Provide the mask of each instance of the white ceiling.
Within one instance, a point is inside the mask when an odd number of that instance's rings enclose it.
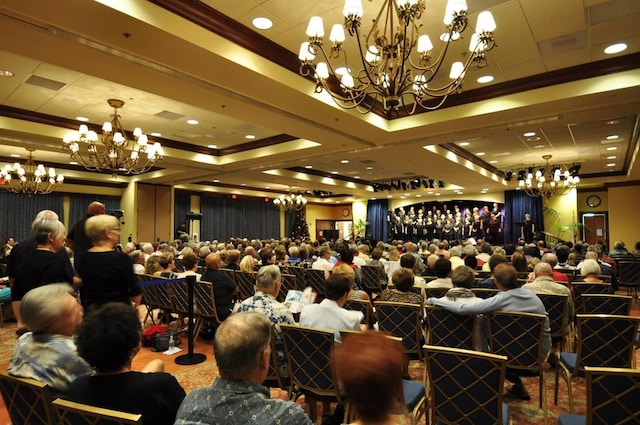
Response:
[[[102,1],[68,0],[53,9],[47,0],[4,0],[0,5],[0,68],[15,73],[12,78],[0,77],[0,105],[25,111],[19,118],[0,117],[0,158],[15,153],[26,155],[25,147],[36,147],[35,160],[64,169],[65,176],[89,182],[113,183],[111,176],[83,171],[68,165],[69,155],[62,151],[60,138],[70,129],[33,120],[32,112],[75,121],[76,116],[87,116],[93,124],[101,124],[112,112],[106,99],[117,98],[126,101],[121,113],[125,128],[161,133],[166,155],[157,171],[136,177],[117,177],[116,182],[138,181],[174,185],[178,188],[260,196],[300,189],[329,191],[346,195],[329,199],[332,203],[376,197],[366,182],[420,175],[448,183],[440,196],[453,197],[452,189],[463,189],[465,199],[485,189],[498,194],[516,184],[506,185],[494,172],[542,163],[542,154],[551,154],[556,162],[581,163],[581,173],[586,187],[640,179],[635,161],[640,100],[640,3],[636,0],[509,0],[468,0],[472,25],[478,12],[487,8],[495,15],[497,48],[488,53],[489,68],[466,75],[465,91],[481,87],[474,79],[489,72],[495,79],[492,85],[520,80],[523,84],[543,78],[553,72],[612,58],[602,52],[606,45],[623,40],[630,47],[618,57],[631,54],[632,70],[593,77],[388,121],[380,117],[342,110],[313,93],[313,83],[288,70],[150,2],[139,0]],[[343,0],[295,1],[287,0],[208,0],[202,2],[250,28],[254,16],[271,17],[274,27],[259,34],[297,54],[310,14],[322,15],[326,27],[341,20]],[[445,0],[430,0],[423,24],[436,40]],[[291,141],[236,152],[224,151],[253,141],[244,136],[253,133],[258,141],[289,134]],[[365,23],[382,2],[365,2]],[[457,144],[472,161],[441,147],[446,144]],[[60,85],[45,89],[34,77],[42,77]],[[605,139],[611,133],[620,135],[615,143]],[[318,173],[290,169],[309,166]],[[535,141],[522,135],[535,130]],[[190,117],[200,122],[195,126],[185,123]],[[332,179],[316,174],[335,172]],[[171,113],[173,120],[157,115]],[[223,152],[206,149],[211,145]]]

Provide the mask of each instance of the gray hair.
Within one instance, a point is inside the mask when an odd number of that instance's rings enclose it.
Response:
[[[49,233],[53,239],[58,239],[65,235],[65,228],[64,224],[57,219],[48,218],[44,218],[36,221],[33,226],[34,234],[35,239],[39,244],[47,242],[48,237]]]
[[[48,210],[42,210],[37,214],[32,223],[32,234],[36,235],[35,234],[36,230],[35,228],[37,223],[43,219],[50,219],[57,220],[59,219],[58,215],[54,211]]]
[[[547,263],[548,262],[541,261],[534,266],[534,273],[536,276],[544,274],[551,276],[553,272],[553,268],[552,268],[551,264]]]
[[[25,324],[30,331],[37,333],[46,331],[53,321],[59,318],[66,313],[67,302],[65,294],[72,294],[73,290],[71,286],[65,283],[48,284],[32,289],[25,294],[20,303],[20,314]]]
[[[581,268],[580,273],[582,276],[586,276],[590,274],[594,274],[598,277],[601,273],[601,268],[597,261],[592,259],[586,259],[583,263]]]
[[[143,253],[150,254],[154,252],[154,249],[152,244],[150,243],[144,243],[142,246],[142,251]]]
[[[277,265],[269,265],[261,267],[257,273],[256,278],[256,287],[259,289],[272,289],[281,276],[281,273]]]

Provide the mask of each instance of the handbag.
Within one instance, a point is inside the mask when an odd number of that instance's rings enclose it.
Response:
[[[173,337],[174,346],[176,347],[181,344],[181,340],[176,332],[167,331],[162,333],[157,333],[153,335],[151,347],[152,351],[157,352],[163,352],[168,350],[170,345],[170,339]]]

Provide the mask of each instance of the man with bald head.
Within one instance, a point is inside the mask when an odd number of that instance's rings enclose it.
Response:
[[[558,257],[553,253],[545,253],[542,257],[541,261],[547,263],[551,266],[552,270],[552,277],[554,281],[559,282],[563,282],[569,284],[569,278],[566,274],[554,268],[558,263]]]
[[[540,262],[535,265],[534,270],[535,280],[522,286],[523,289],[527,289],[537,294],[554,294],[567,295],[569,304],[568,313],[568,318],[573,317],[574,308],[571,291],[568,287],[560,283],[555,282],[553,278],[553,270],[550,264],[544,262]]]
[[[222,262],[220,255],[217,253],[212,253],[206,256],[205,262],[206,270],[201,277],[200,281],[212,282],[215,300],[218,317],[221,321],[226,319],[232,312],[234,303],[233,296],[239,292],[239,289],[234,281],[229,278],[227,274],[220,270]]]
[[[86,235],[85,226],[87,219],[95,215],[105,214],[106,209],[104,204],[98,201],[94,201],[89,204],[87,211],[87,215],[74,224],[73,228],[68,233],[66,240],[66,246],[73,250],[74,254],[74,267],[77,269],[83,255],[92,245],[91,239]]]

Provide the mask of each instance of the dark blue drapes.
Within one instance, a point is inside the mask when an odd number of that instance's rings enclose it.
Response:
[[[183,223],[187,224],[187,232],[193,233],[189,222],[186,218],[186,213],[190,211],[190,202],[191,196],[189,192],[175,191],[174,204],[174,230],[177,229],[179,225]]]
[[[57,213],[61,222],[64,218],[63,213],[63,197],[61,194],[53,193],[46,195],[42,195],[26,196],[28,195],[2,191],[0,195],[0,232],[1,244],[4,244],[10,235],[19,241],[31,236],[31,224],[37,213],[44,209],[48,209]]]
[[[285,215],[285,236],[290,237],[292,237],[292,235],[298,214],[300,214],[300,211],[288,211],[284,213]]]
[[[504,217],[503,225],[504,243],[515,243],[520,238],[521,232],[521,224],[524,220],[524,214],[530,213],[535,225],[535,232],[544,231],[544,220],[542,198],[538,197],[534,198],[527,195],[523,192],[516,190],[505,191]]]
[[[267,238],[280,238],[280,212],[277,207],[261,198],[248,199],[201,195],[201,212],[203,216],[201,223],[201,240],[226,240],[232,237]]]
[[[371,240],[380,241],[387,241],[388,237],[388,225],[387,221],[388,213],[388,199],[383,199],[379,200],[369,200],[367,204],[367,220],[368,224],[365,232],[366,236],[371,238]]]
[[[120,197],[113,197],[96,195],[70,194],[69,219],[69,226],[70,228],[87,214],[87,208],[90,203],[94,201],[98,201],[104,204],[107,213],[120,209]],[[133,211],[128,212],[126,210],[122,220],[129,218],[133,219]]]

